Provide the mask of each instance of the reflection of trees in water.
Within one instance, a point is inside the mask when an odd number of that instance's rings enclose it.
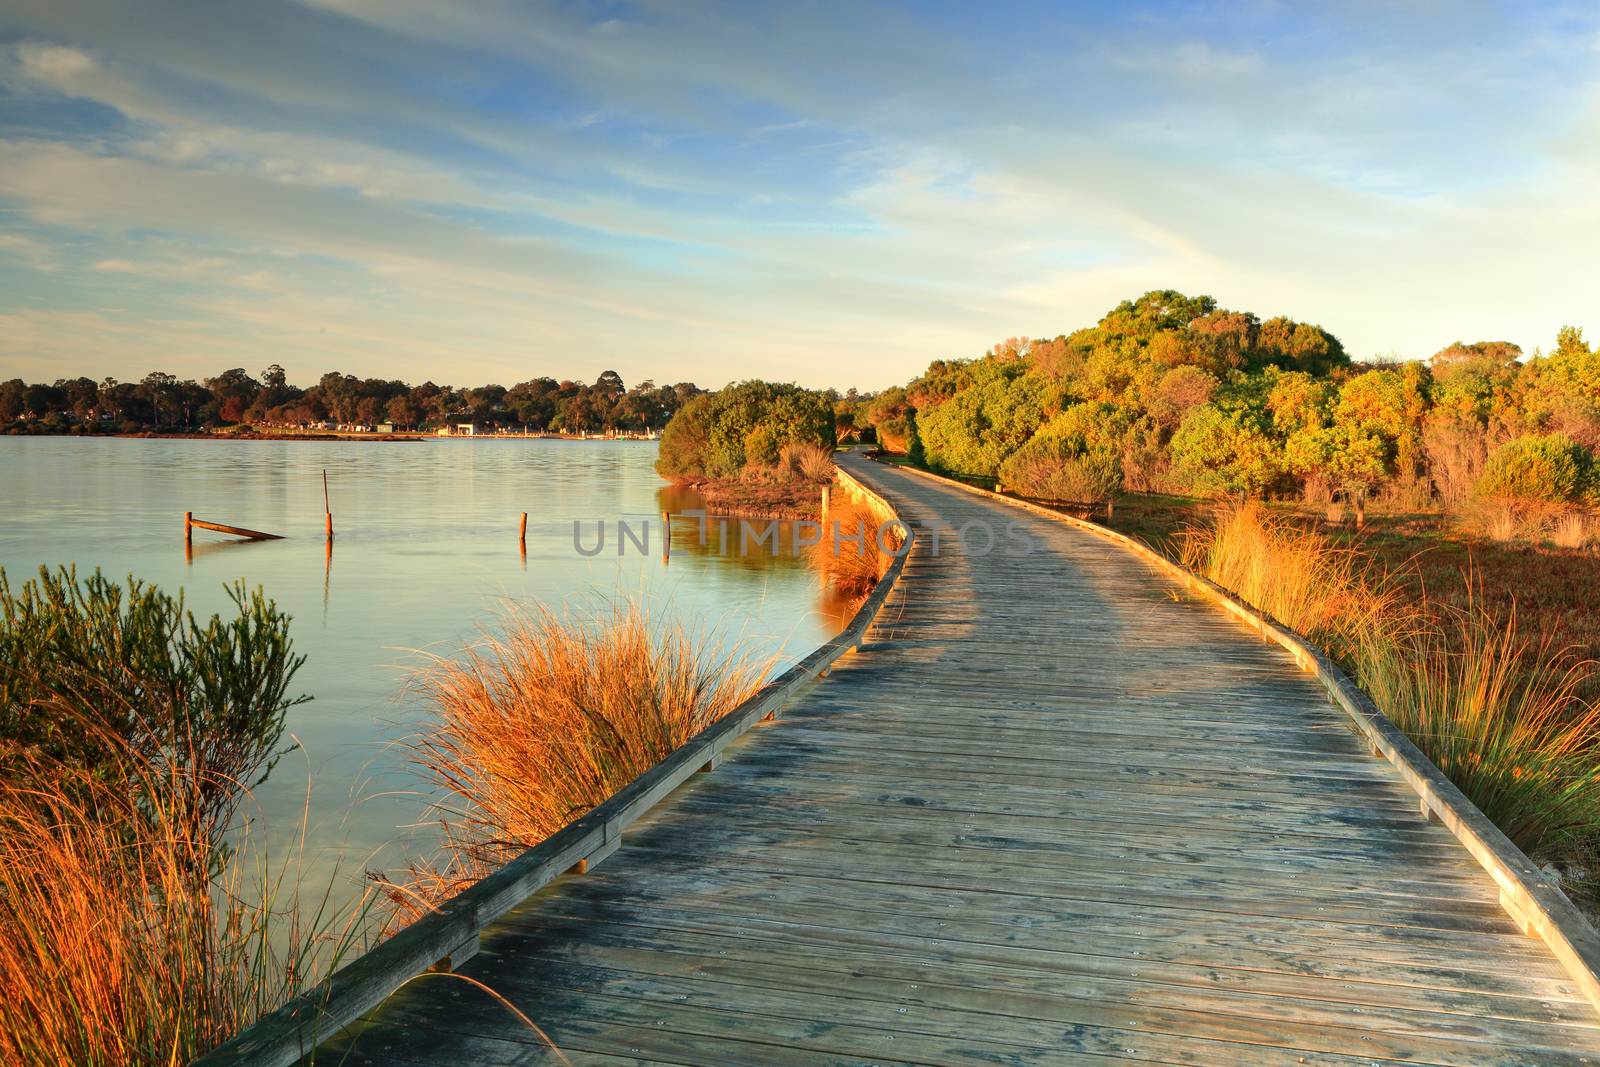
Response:
[[[813,543],[822,534],[817,524],[762,517],[708,514],[704,517],[684,512],[707,512],[705,497],[688,486],[668,486],[657,491],[658,508],[671,516],[671,556],[721,559],[721,564],[752,572],[808,570],[817,578],[819,613],[841,630],[853,614],[855,599],[838,591],[818,568],[815,554],[807,550],[807,543]]]

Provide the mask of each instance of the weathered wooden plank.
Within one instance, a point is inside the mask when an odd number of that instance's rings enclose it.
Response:
[[[898,1034],[983,1037],[998,1044],[1029,1037],[1043,1045],[1059,1026],[1133,1030],[1158,1040],[1180,1037],[1329,1054],[1360,1047],[1373,1056],[1465,1066],[1494,1062],[1508,1045],[1546,1067],[1579,1067],[1589,1061],[1584,1054],[1560,1047],[1565,1040],[1592,1040],[1591,1027],[1570,1028],[1559,1024],[1346,1010],[1342,1015],[1320,1010],[1321,1004],[1283,998],[1252,1014],[1219,1011],[1218,999],[1199,1007],[1154,1004],[1145,999],[1036,992],[1014,987],[993,991],[943,983],[931,968],[902,967],[899,975],[855,973],[847,986],[825,971],[791,967],[778,960],[733,960],[719,954],[688,957],[677,963],[655,952],[591,944],[577,962],[560,954],[508,957],[485,970],[503,991],[529,994],[530,1003],[569,974],[583,982],[587,991],[653,1003],[664,1001],[818,1019],[842,1018],[899,1029]]]
[[[1573,1065],[1600,1061],[1600,1022],[1582,985],[1499,907],[1499,889],[1447,828],[1420,817],[1416,794],[1389,762],[1367,756],[1370,735],[1280,648],[1194,599],[1172,575],[1057,521],[1021,513],[1039,551],[1025,559],[983,554],[948,537],[939,557],[930,550],[937,525],[1015,517],[969,492],[886,472],[896,507],[923,529],[874,619],[851,632],[862,654],[834,662],[828,680],[796,695],[779,723],[716,750],[718,769],[687,785],[656,783],[631,811],[621,850],[589,877],[558,883],[502,915],[462,973],[491,983],[540,1022],[560,1047],[595,1056],[677,1063],[1053,1063]],[[402,991],[360,1025],[355,1047],[377,1040],[403,1063],[548,1062],[549,1051],[490,1006],[418,987]]]
[[[897,976],[924,982],[950,982],[953,975],[974,998],[990,995],[1003,998],[1012,988],[1050,996],[1092,995],[1106,999],[1118,998],[1271,1018],[1286,997],[1300,1011],[1344,1020],[1393,1019],[1401,1026],[1424,1025],[1437,1016],[1465,1016],[1472,1021],[1503,1019],[1528,1024],[1556,1023],[1592,1031],[1597,1016],[1582,999],[1546,1000],[1474,991],[1437,990],[1366,982],[1330,983],[1317,978],[1243,971],[1218,972],[1209,968],[1081,954],[1072,969],[1049,970],[997,961],[963,960],[960,968],[930,969],[929,957],[844,946],[823,954],[807,952],[805,946],[747,931],[737,937],[620,921],[597,926],[584,920],[550,916],[536,929],[497,939],[485,951],[484,966],[493,973],[539,954],[565,960],[586,960],[592,946],[619,946],[651,952],[683,954],[703,967],[716,961],[764,961],[782,965],[795,977],[810,971],[841,993],[853,989],[847,977],[865,974]],[[664,957],[658,964],[667,969],[672,962]]]

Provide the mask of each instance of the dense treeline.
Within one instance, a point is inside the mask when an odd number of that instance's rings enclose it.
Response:
[[[1360,514],[1370,498],[1416,509],[1486,501],[1534,513],[1600,504],[1600,357],[1573,327],[1562,328],[1552,352],[1524,359],[1520,347],[1504,342],[1453,343],[1425,361],[1353,363],[1337,338],[1320,326],[1219,308],[1213,299],[1157,290],[1118,305],[1094,326],[1046,341],[1014,339],[973,360],[938,360],[908,386],[881,392],[862,412],[885,447],[962,478],[992,479],[1024,495],[1079,501],[1103,500],[1122,490],[1215,496],[1300,497],[1311,503],[1347,500]]]
[[[313,386],[304,389],[288,384],[283,367],[273,364],[257,379],[238,367],[198,382],[155,371],[137,382],[97,381],[84,377],[32,384],[16,379],[0,383],[0,426],[19,432],[133,432],[147,430],[189,431],[234,426],[265,428],[372,427],[385,422],[399,429],[418,430],[469,422],[488,429],[511,428],[572,433],[661,430],[682,405],[702,391],[691,383],[658,386],[647,380],[629,389],[615,371],[605,371],[593,384],[539,377],[507,388],[499,385],[462,388],[327,373]]]
[[[786,448],[811,445],[831,452],[836,443],[836,399],[832,395],[795,386],[751,380],[692,398],[663,432],[656,468],[664,476],[677,481],[699,481],[736,476],[749,469],[774,468]]]

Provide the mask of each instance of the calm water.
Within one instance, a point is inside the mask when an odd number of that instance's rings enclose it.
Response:
[[[308,657],[295,686],[316,699],[291,711],[289,728],[303,749],[285,760],[255,800],[270,840],[292,840],[310,786],[309,875],[353,883],[367,866],[391,864],[432,842],[421,785],[393,744],[426,712],[402,690],[422,651],[451,654],[491,625],[509,600],[591,615],[621,596],[645,598],[655,617],[680,619],[794,660],[828,638],[838,624],[812,573],[791,557],[725,555],[696,544],[691,519],[677,527],[670,564],[660,561],[659,513],[696,503],[667,491],[652,469],[652,442],[440,440],[382,443],[241,442],[0,437],[0,562],[16,585],[43,564],[70,563],[185,590],[190,608],[205,615],[228,607],[223,585],[241,578],[261,587],[291,616],[296,648]],[[202,518],[284,535],[286,540],[247,544],[198,530],[191,559],[183,551],[183,512]],[[616,556],[617,519],[651,523],[651,555]],[[605,552],[585,559],[573,548],[573,521],[583,521],[583,545],[592,548],[598,519],[608,525]],[[337,537],[331,559],[324,557],[322,470],[326,469]],[[517,520],[529,512],[526,559],[518,552]]]

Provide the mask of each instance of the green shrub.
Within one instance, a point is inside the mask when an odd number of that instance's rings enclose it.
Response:
[[[197,804],[214,817],[227,812],[241,791],[261,783],[280,754],[287,709],[309,698],[288,696],[288,687],[304,658],[293,654],[286,617],[258,590],[249,594],[241,584],[228,590],[238,612],[232,619],[214,615],[204,624],[184,609],[183,601],[130,578],[125,588],[96,572],[80,582],[74,569],[42,570],[16,592],[0,569],[0,744],[57,765],[110,775],[129,761],[167,756],[196,777]]]
[[[1202,495],[1260,495],[1279,482],[1285,472],[1282,449],[1245,412],[1226,412],[1209,403],[1191,410],[1171,440],[1171,451],[1176,473],[1193,492]]]
[[[1490,455],[1476,487],[1476,494],[1483,499],[1525,504],[1561,504],[1579,502],[1591,491],[1594,474],[1593,458],[1589,451],[1562,434],[1521,436],[1503,445]]]
[[[1045,436],[1042,432],[1002,463],[999,473],[1001,482],[1008,491],[1033,498],[1081,503],[1100,503],[1114,496],[1122,487],[1123,474],[1117,453],[1105,448],[1083,448],[1071,439]]]
[[[993,478],[1002,462],[1031,438],[1043,420],[1041,397],[1046,384],[1040,376],[1015,373],[999,373],[988,380],[961,391],[929,413],[917,417],[917,430],[928,466],[966,477]],[[1025,370],[1023,363],[1011,365]]]
[[[836,443],[834,406],[827,395],[795,386],[753,380],[729,386],[718,392],[696,396],[682,407],[662,431],[656,468],[666,478],[683,481],[734,476],[747,465],[775,466],[785,445],[814,445],[831,451]]]

